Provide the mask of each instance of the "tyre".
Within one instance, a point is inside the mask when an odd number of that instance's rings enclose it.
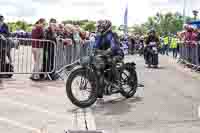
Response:
[[[158,54],[153,54],[152,61],[152,65],[153,65],[157,66],[158,64]]]
[[[96,102],[97,98],[97,81],[95,77],[96,77],[93,73],[88,70],[83,68],[79,68],[72,72],[69,76],[66,83],[66,92],[68,97],[73,104],[81,108],[85,108],[89,107]],[[88,96],[86,96],[82,93],[80,96],[85,98],[87,99],[81,100],[79,99],[77,95],[73,94],[75,93],[73,92],[78,93],[83,91],[85,91],[89,93]],[[79,82],[80,80],[80,85],[79,83],[78,87],[75,85],[73,83],[77,77]],[[74,88],[75,86],[78,88],[76,91]],[[79,80],[78,78],[79,76]]]
[[[135,66],[131,64],[124,64],[126,65],[122,68],[121,72],[121,76],[120,78],[121,86],[122,88],[120,92],[122,96],[125,96],[123,97],[128,98],[133,97],[137,90],[138,84],[137,74],[135,70]]]

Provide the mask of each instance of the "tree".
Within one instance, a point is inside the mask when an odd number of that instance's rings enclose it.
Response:
[[[169,12],[169,13],[164,14],[158,13],[154,16],[149,17],[147,21],[148,22],[146,22],[140,26],[143,27],[147,29],[149,29],[153,28],[157,31],[159,35],[163,35],[167,33],[171,33],[174,34],[181,30],[182,30],[183,24],[183,16],[179,13],[178,12],[174,13]],[[186,22],[190,21],[193,19],[190,17],[186,17]],[[138,26],[137,27],[136,25],[135,30],[138,31]]]
[[[95,22],[87,22],[83,27],[84,30],[92,32],[95,31],[96,27],[95,26]]]

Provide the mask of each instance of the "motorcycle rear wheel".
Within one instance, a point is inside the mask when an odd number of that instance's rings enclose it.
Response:
[[[122,96],[126,97],[124,98],[129,98],[133,97],[137,90],[138,85],[138,81],[137,74],[135,68],[136,67],[130,64],[124,64],[126,65],[122,68],[121,73],[120,80],[121,84],[121,88],[122,87],[120,92]],[[127,86],[129,87],[128,91],[124,89],[126,88],[123,86]]]

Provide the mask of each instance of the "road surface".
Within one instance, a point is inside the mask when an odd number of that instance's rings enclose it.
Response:
[[[140,89],[137,95],[141,98],[133,98],[127,100],[118,95],[111,97],[107,97],[104,104],[93,107],[93,112],[95,115],[96,124],[98,129],[106,131],[108,133],[190,133],[199,133],[200,129],[200,120],[198,116],[198,110],[200,103],[200,75],[199,75],[185,71],[183,67],[177,64],[174,60],[169,57],[161,57],[160,65],[161,65],[160,69],[149,69],[144,67],[144,63],[143,58],[139,57],[131,57],[131,56],[126,59],[129,60],[135,60],[137,67],[138,74],[139,78],[139,82],[144,84],[144,90]]]
[[[95,129],[104,131],[107,133],[191,133],[199,133],[200,129],[200,122],[198,109],[200,104],[200,75],[186,70],[181,66],[176,64],[174,60],[168,57],[160,57],[161,65],[160,69],[148,69],[144,67],[144,61],[142,57],[134,56],[129,56],[125,59],[128,61],[134,60],[137,65],[137,70],[140,83],[144,84],[145,87],[138,90],[136,97],[126,100],[120,95],[114,95],[109,97],[105,97],[105,102],[102,104],[96,104],[86,111],[87,120]],[[3,133],[36,133],[42,130],[48,130],[48,133],[62,133],[67,129],[85,129],[83,113],[70,103],[65,93],[65,85],[63,81],[43,82],[33,82],[29,80],[27,76],[19,75],[10,80],[4,81],[0,88],[0,131]],[[79,119],[83,119],[81,124]]]

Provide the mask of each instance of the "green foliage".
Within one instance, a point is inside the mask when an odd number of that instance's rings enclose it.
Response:
[[[134,32],[141,34],[141,33],[145,33],[149,30],[153,28],[157,31],[159,35],[163,35],[169,33],[175,34],[176,33],[179,31],[181,31],[183,27],[183,16],[179,13],[172,13],[171,12],[164,14],[158,13],[154,16],[149,17],[147,21],[143,24],[141,25],[137,25],[133,26],[134,30]],[[190,17],[186,17],[186,22],[190,21],[193,19]]]
[[[26,31],[30,31],[30,29],[32,25],[27,23],[28,22],[22,21],[18,21],[16,22],[12,22],[8,23],[9,28],[11,32],[13,32],[20,29]]]
[[[81,26],[84,30],[92,32],[95,31],[96,28],[95,23],[96,22],[91,22],[93,21],[89,22],[88,22]]]
[[[84,30],[92,32],[96,30],[96,23],[95,21],[85,20],[66,20],[61,22],[64,24],[69,24],[78,25]],[[28,24],[27,22],[23,21],[18,21],[16,22],[12,22],[8,23],[9,27],[11,32],[13,32],[17,30],[22,30],[30,32],[31,31],[33,26],[32,24]],[[111,28],[115,31],[118,29],[116,28],[118,27],[114,26]]]

